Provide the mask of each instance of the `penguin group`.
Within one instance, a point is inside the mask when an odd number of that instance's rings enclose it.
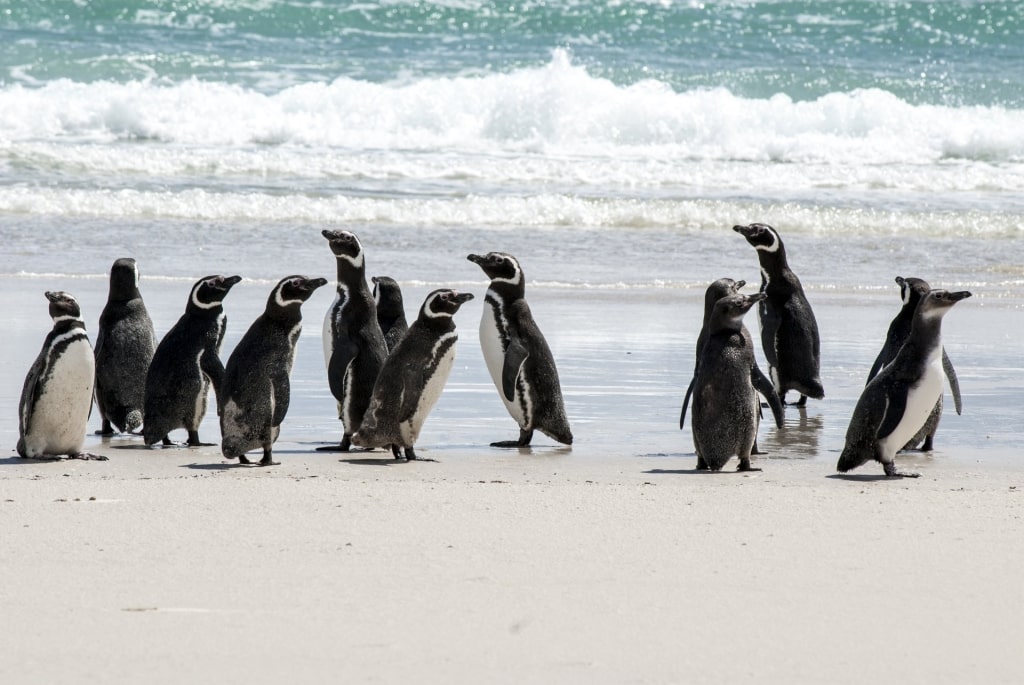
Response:
[[[302,305],[328,280],[293,274],[276,282],[263,309],[223,364],[219,355],[227,324],[223,301],[242,276],[209,275],[195,282],[188,294],[183,315],[159,342],[139,289],[139,270],[134,258],[121,258],[111,266],[109,297],[100,317],[95,350],[90,345],[78,302],[67,292],[46,292],[53,327],[26,377],[20,403],[18,454],[25,458],[106,459],[82,450],[93,401],[100,413],[102,435],[141,435],[147,447],[174,447],[170,432],[185,429],[187,447],[203,446],[198,433],[213,389],[220,426],[222,456],[253,465],[246,453],[261,450],[260,467],[276,464],[272,452],[290,403],[290,375],[302,326]],[[678,424],[681,429],[692,401],[691,423],[698,471],[719,471],[735,456],[739,471],[756,470],[750,459],[759,453],[757,435],[765,407],[781,430],[786,405],[804,409],[808,400],[826,396],[820,375],[820,338],[814,314],[777,230],[763,223],[733,226],[756,251],[762,278],[758,293],[742,294],[745,281],[722,277],[707,287],[692,379],[686,389]],[[323,320],[322,338],[327,384],[336,402],[342,435],[320,451],[385,448],[398,460],[416,460],[415,443],[452,370],[458,337],[454,316],[474,295],[444,287],[428,293],[411,325],[407,323],[400,284],[386,275],[367,278],[366,257],[361,240],[350,230],[322,230],[336,264],[336,295]],[[843,473],[873,460],[881,463],[886,477],[915,476],[896,469],[893,458],[901,449],[931,450],[942,410],[943,379],[948,377],[958,415],[962,409],[958,380],[941,341],[941,321],[952,306],[972,294],[934,289],[923,279],[897,276],[903,306],[893,320],[850,421],[837,469]],[[498,448],[529,448],[537,430],[560,444],[574,444],[554,357],[525,299],[525,274],[516,256],[501,252],[467,255],[489,280],[478,332],[483,359],[501,402],[519,429],[517,438],[491,442]],[[755,306],[768,373],[761,371],[744,317]],[[791,406],[785,402],[789,390],[800,396]]]

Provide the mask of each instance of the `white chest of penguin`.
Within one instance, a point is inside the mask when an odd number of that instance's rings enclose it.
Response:
[[[84,442],[85,436],[83,428],[87,422],[91,404],[95,369],[93,349],[84,338],[70,343],[55,361],[49,371],[48,377],[44,379],[41,394],[37,397],[31,421],[28,443],[30,451],[41,453],[62,453],[66,451],[78,451]],[[46,445],[36,445],[32,438],[37,436]]]
[[[426,417],[441,395],[454,364],[457,336],[454,331],[445,334],[439,338],[432,349],[430,359],[426,365],[426,369],[432,369],[432,374],[427,378],[415,410],[409,420],[404,422],[401,426],[402,437],[409,445],[414,444]]]
[[[480,325],[479,334],[482,352],[489,372],[496,387],[500,389],[502,385],[502,374],[504,365],[505,351],[502,334],[507,328],[507,322],[500,307],[492,302],[490,293],[485,300]],[[522,405],[520,387],[517,382],[513,401],[509,402],[499,390],[499,395],[510,413],[520,426],[528,424]]]
[[[886,445],[895,445],[896,451],[910,441],[926,421],[942,393],[944,374],[942,363],[941,346],[937,346],[934,352],[930,355],[922,376],[918,383],[908,388],[906,405],[902,419],[892,434],[882,441]]]

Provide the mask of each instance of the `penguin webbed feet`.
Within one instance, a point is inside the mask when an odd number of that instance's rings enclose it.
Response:
[[[89,452],[81,452],[69,455],[68,456],[69,459],[85,460],[92,461],[108,461],[108,457],[103,455],[96,454]]]
[[[205,443],[200,441],[197,431],[188,431],[188,438],[186,444],[189,448],[190,447],[216,446],[216,443]],[[167,439],[165,436],[165,440]]]
[[[920,474],[915,472],[904,472],[897,470],[897,469],[894,463],[889,462],[887,463],[883,463],[884,472],[887,477],[892,478],[916,478],[920,477]]]
[[[397,444],[390,445],[393,456],[397,460],[414,461],[418,458],[412,446],[403,448]]]
[[[518,440],[499,441],[490,443],[490,446],[501,448],[518,448],[529,447],[532,440],[533,430],[521,430],[520,435]]]
[[[327,445],[315,448],[317,452],[349,452],[351,448],[351,434],[345,433],[339,445]]]
[[[736,470],[738,472],[759,472],[763,470],[758,467],[752,467],[749,458],[740,458],[740,462]]]

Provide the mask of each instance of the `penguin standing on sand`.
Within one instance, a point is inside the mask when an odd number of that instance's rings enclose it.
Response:
[[[187,445],[192,447],[210,444],[199,442],[198,429],[205,415],[210,386],[219,395],[224,374],[224,367],[219,356],[226,329],[226,318],[222,304],[230,289],[241,280],[240,276],[211,275],[197,281],[191,289],[185,312],[160,342],[151,361],[146,379],[144,439],[148,447],[159,441],[170,446],[169,432],[183,427],[188,431]]]
[[[882,463],[886,477],[916,477],[920,474],[897,472],[894,462],[895,454],[924,426],[942,393],[943,379],[941,328],[942,318],[954,304],[972,295],[968,291],[953,292],[938,289],[930,291],[922,298],[915,311],[909,336],[894,358],[865,387],[856,406],[847,431],[845,446],[836,466],[839,472],[847,472],[873,459]]]
[[[775,229],[765,224],[756,223],[746,226],[734,226],[733,230],[741,234],[757,250],[762,276],[761,290],[767,297],[759,305],[762,345],[769,367],[769,372],[777,393],[784,403],[788,390],[796,390],[801,396],[796,406],[805,406],[807,397],[823,399],[824,392],[820,377],[820,340],[816,320],[797,276],[789,267],[783,242]]]
[[[96,375],[95,398],[102,420],[101,435],[112,435],[115,427],[118,432],[133,433],[144,423],[144,392],[149,365],[155,350],[155,334],[153,326],[139,290],[139,274],[136,262],[133,258],[122,258],[115,261],[111,269],[108,299],[100,317],[95,352]]]
[[[884,344],[869,372],[868,382],[877,375],[881,368],[893,360],[909,335],[915,311],[920,301],[931,289],[927,282],[918,278],[905,278],[897,276],[895,280],[900,287],[901,297],[903,305],[900,311],[892,321],[889,327]],[[933,447],[933,440],[940,421],[943,407],[943,399],[941,393],[938,402],[921,429],[902,449],[915,449],[920,445],[920,451],[931,451]],[[944,348],[942,352],[943,368],[950,386],[957,415],[962,414],[962,403],[957,374]]]
[[[373,284],[372,289],[373,298],[376,304],[378,322],[381,328],[387,350],[391,352],[408,329],[402,294],[399,284],[392,278],[385,276],[375,276],[371,278]]]
[[[359,430],[352,438],[354,444],[366,447],[381,447],[390,445],[395,458],[401,458],[399,448],[404,449],[404,457],[409,460],[415,459],[414,445],[426,418],[438,399],[448,378],[454,361],[457,334],[453,316],[464,303],[474,298],[471,294],[441,288],[429,294],[421,307],[418,317],[389,355],[376,381],[371,403]]]
[[[738,471],[753,471],[750,458],[759,422],[760,403],[752,382],[751,370],[755,361],[751,337],[743,334],[742,318],[749,309],[766,298],[765,294],[745,295],[737,293],[720,298],[714,305],[708,325],[708,333],[697,367],[693,396],[693,436],[698,459],[698,468],[719,471],[732,456],[739,457]]]
[[[490,443],[496,447],[529,447],[535,429],[564,444],[571,445],[573,438],[566,415],[558,376],[553,357],[543,335],[534,320],[525,298],[525,277],[517,260],[508,253],[491,252],[485,255],[470,254],[467,258],[481,267],[491,280],[485,299],[480,327],[480,343],[489,372],[507,409],[520,426],[519,440]]]
[[[301,306],[316,289],[326,284],[326,279],[293,275],[283,279],[275,286],[268,299],[264,313],[255,320],[232,352],[227,363],[220,391],[217,395],[222,437],[221,447],[223,456],[228,459],[238,458],[242,464],[251,464],[244,452],[259,448],[264,450],[259,466],[273,465],[272,447],[278,436],[290,402],[290,374],[293,364],[296,344],[301,332]]]
[[[366,281],[364,252],[356,235],[348,231],[323,230],[322,234],[327,240],[336,259],[337,271],[337,295],[325,317],[323,327],[323,346],[330,390],[338,403],[339,417],[343,424],[343,436],[339,447],[332,446],[318,448],[319,451],[349,451],[351,443],[351,435],[358,431],[363,417],[370,402],[377,377],[387,355],[387,348],[377,316],[376,304]]]
[[[737,294],[745,284],[744,280],[737,281],[727,278],[721,278],[710,284],[705,293],[705,303],[702,327],[697,340],[694,374],[686,391],[680,415],[679,428],[683,428],[687,409],[696,380],[703,348],[709,334],[709,324],[714,307],[718,300],[727,296]],[[766,400],[772,411],[777,427],[783,428],[783,410],[782,403],[771,382],[760,369],[755,358],[751,370],[751,380],[754,387]],[[753,340],[746,326],[741,323],[741,333],[753,350]],[[757,448],[756,435],[751,454],[764,454]],[[702,468],[700,462],[697,468]]]
[[[92,405],[95,374],[95,361],[78,302],[68,292],[45,292],[53,327],[44,340],[41,351],[26,376],[19,404],[19,438],[16,452],[23,458],[44,459],[70,458],[106,460],[106,457],[82,451]]]

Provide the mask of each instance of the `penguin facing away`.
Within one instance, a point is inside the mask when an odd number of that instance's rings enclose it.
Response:
[[[78,303],[71,294],[61,291],[45,292],[53,327],[45,338],[42,348],[26,376],[19,404],[19,438],[16,451],[20,457],[35,459],[57,459],[64,458],[106,460],[106,457],[82,451],[92,406],[95,375],[95,360]]]
[[[563,444],[571,445],[573,438],[566,415],[555,362],[544,337],[534,320],[525,296],[525,277],[518,261],[510,254],[491,252],[485,255],[470,254],[467,258],[481,267],[491,280],[486,295],[480,327],[480,343],[489,372],[509,413],[519,423],[520,433],[518,440],[491,442],[494,447],[529,447],[535,429]]]
[[[943,378],[941,328],[942,318],[954,304],[972,295],[968,291],[953,292],[934,288],[921,300],[915,311],[909,336],[892,361],[881,369],[863,390],[852,415],[846,435],[845,446],[837,464],[838,471],[847,472],[873,459],[882,463],[886,477],[916,477],[920,474],[898,472],[894,463],[895,455],[924,425],[942,392]]]
[[[371,278],[372,284],[372,293],[377,309],[377,318],[384,336],[385,344],[389,353],[397,344],[409,327],[406,319],[402,294],[399,284],[392,278],[385,276],[375,276]]]
[[[680,416],[679,427],[683,428],[687,409],[696,380],[703,348],[709,334],[708,327],[715,304],[723,297],[735,294],[746,284],[743,280],[737,281],[727,278],[721,278],[710,284],[705,292],[705,303],[702,326],[697,341],[694,374],[686,390]],[[771,382],[760,369],[755,358],[751,371],[751,380],[756,390],[763,395],[772,411],[777,427],[783,428],[783,410],[782,403]],[[746,326],[741,323],[741,332],[748,344],[753,345],[753,340]],[[756,437],[751,454],[764,454],[757,448]],[[700,457],[697,468],[701,468]]]
[[[381,447],[390,445],[395,458],[401,458],[399,448],[403,448],[405,459],[416,459],[414,445],[427,416],[437,401],[449,376],[454,360],[457,334],[453,316],[465,302],[473,299],[473,295],[440,288],[429,294],[422,305],[418,317],[389,355],[376,381],[371,403],[358,432],[351,437],[354,444],[365,447]]]
[[[931,289],[927,282],[918,278],[904,278],[897,275],[895,282],[899,285],[903,306],[889,326],[884,344],[869,372],[868,383],[882,367],[893,360],[909,335],[915,311],[920,301]],[[932,451],[933,442],[941,417],[943,406],[943,399],[941,395],[925,424],[918,432],[902,449],[916,449],[920,445],[920,451]],[[954,368],[944,348],[942,352],[942,361],[945,374],[949,382],[957,415],[962,414],[962,402],[958,379]]]
[[[224,367],[219,356],[226,329],[226,318],[222,304],[232,287],[242,280],[240,276],[211,275],[197,281],[191,289],[184,313],[158,344],[149,367],[145,389],[145,423],[143,429],[145,444],[150,447],[160,440],[165,445],[172,445],[167,433],[184,427],[188,432],[187,445],[191,447],[211,444],[199,442],[198,429],[205,415],[210,387],[219,395],[224,374]]]
[[[752,340],[742,332],[742,319],[749,309],[766,298],[765,294],[745,295],[737,293],[720,298],[715,304],[708,325],[708,334],[698,363],[693,395],[693,436],[698,459],[698,469],[720,470],[733,455],[739,457],[738,471],[761,470],[751,467],[750,458],[757,432],[760,403],[752,382],[751,372],[754,354]]]
[[[366,281],[364,251],[356,234],[346,231],[322,230],[322,234],[328,241],[337,264],[337,295],[325,317],[323,327],[323,345],[330,389],[338,404],[339,419],[343,422],[343,435],[340,446],[319,447],[318,451],[350,451],[351,435],[357,432],[372,396],[374,383],[387,355],[387,348],[377,315],[376,304]]]
[[[115,427],[118,432],[133,433],[143,424],[144,396],[145,383],[149,365],[155,350],[155,334],[153,325],[139,290],[139,274],[136,262],[133,258],[122,258],[115,261],[111,269],[108,299],[100,317],[95,350],[96,375],[95,398],[102,420],[101,435],[112,435]]]
[[[796,274],[790,269],[782,240],[777,231],[766,224],[756,223],[746,226],[734,225],[733,230],[742,235],[756,249],[762,274],[761,290],[767,297],[759,305],[758,311],[761,328],[762,347],[769,366],[769,373],[776,391],[783,403],[788,390],[796,390],[801,396],[796,406],[805,406],[807,397],[823,400],[824,392],[820,377],[820,339],[815,317]]]
[[[264,449],[260,466],[273,465],[272,446],[277,439],[290,402],[290,373],[293,365],[296,343],[301,332],[301,306],[316,289],[326,284],[326,279],[294,275],[282,279],[271,292],[264,313],[255,320],[232,352],[226,365],[221,390],[217,395],[222,437],[221,447],[223,456],[228,459],[238,458],[242,464],[251,464],[244,452],[259,448]]]

